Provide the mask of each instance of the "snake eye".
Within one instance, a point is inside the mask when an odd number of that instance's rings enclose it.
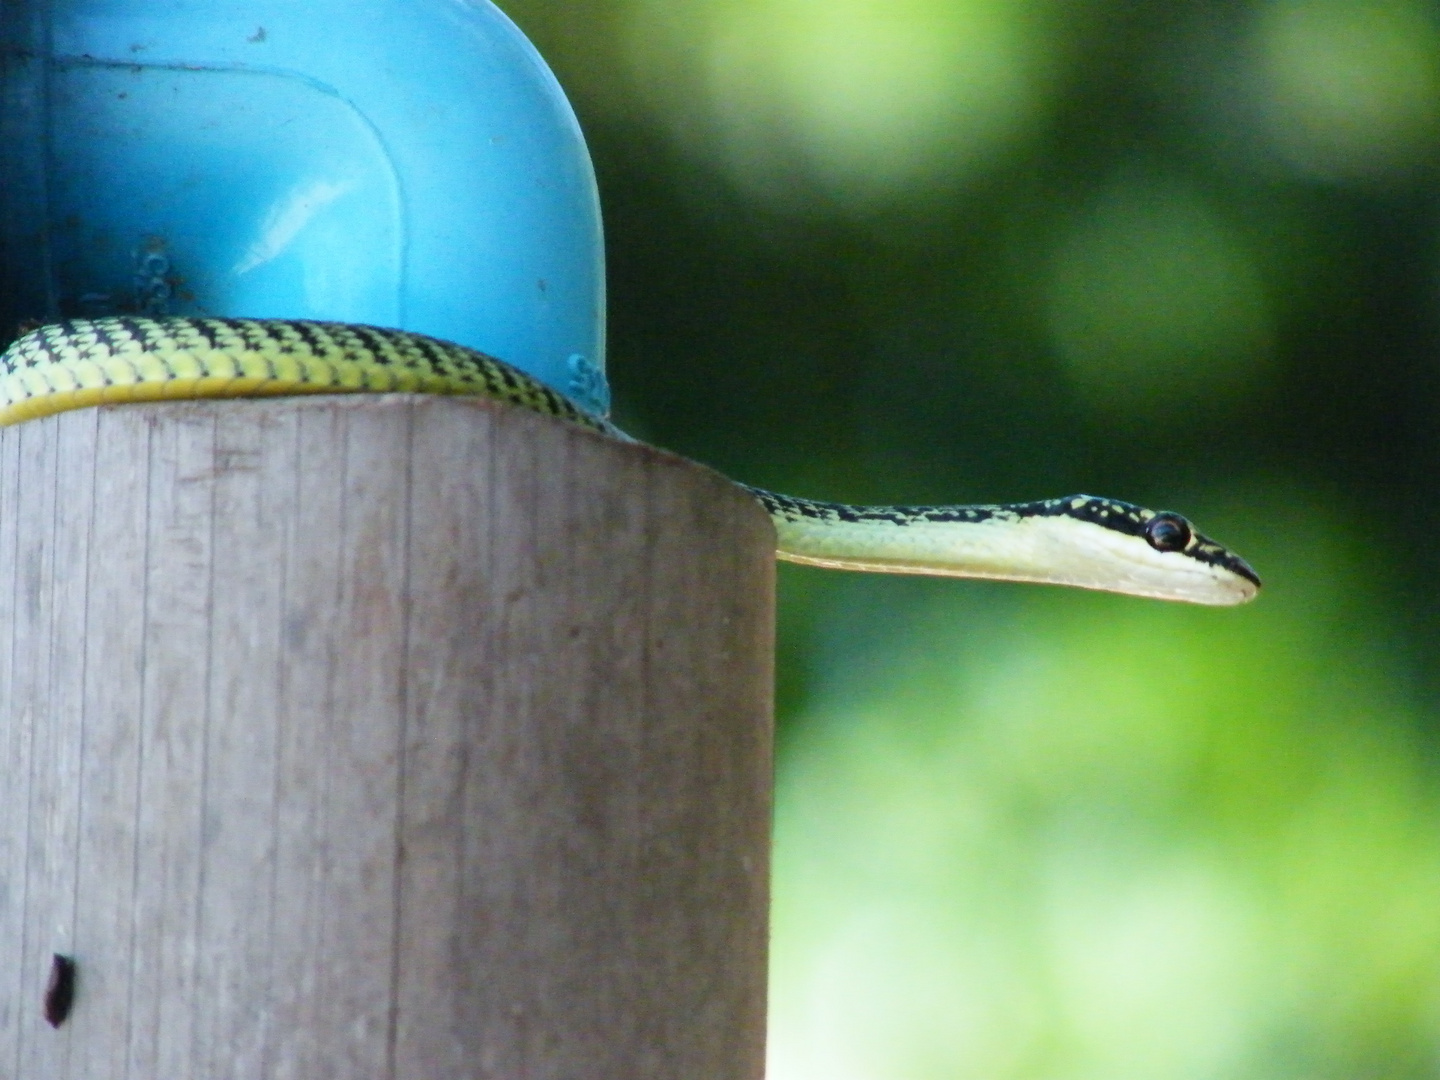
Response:
[[[1145,538],[1156,551],[1171,552],[1185,550],[1193,536],[1191,527],[1186,519],[1177,514],[1166,512],[1162,512],[1155,515],[1145,526]]]

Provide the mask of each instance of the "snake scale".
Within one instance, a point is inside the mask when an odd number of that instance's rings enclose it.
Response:
[[[0,358],[0,426],[74,409],[108,403],[224,397],[369,392],[406,392],[484,396],[565,420],[626,441],[624,432],[511,365],[472,349],[412,332],[353,324],[283,319],[110,317],[45,325],[18,338]],[[1181,515],[1085,495],[1002,505],[940,506],[856,506],[791,497],[743,485],[769,513],[777,532],[777,556],[791,561],[845,569],[1043,582],[1211,605],[1239,604],[1254,597],[1261,583],[1246,561],[1198,532]]]

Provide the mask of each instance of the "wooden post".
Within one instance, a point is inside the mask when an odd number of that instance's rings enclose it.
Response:
[[[73,412],[0,432],[0,1076],[24,1080],[327,1080],[520,1080],[756,1080],[762,1076],[770,793],[773,531],[754,501],[718,475],[676,457],[484,401],[395,396],[128,405]],[[78,962],[75,1007],[57,1029],[41,1013],[54,953]]]

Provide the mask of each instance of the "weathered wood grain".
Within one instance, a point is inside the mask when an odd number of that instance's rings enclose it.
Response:
[[[0,1075],[18,1080],[450,1078],[756,1080],[762,1075],[769,831],[773,532],[753,500],[710,471],[645,447],[620,444],[542,417],[478,401],[394,396],[122,406],[71,413],[0,431]],[[80,988],[69,1020],[51,1030],[40,1009],[53,952],[77,958]]]

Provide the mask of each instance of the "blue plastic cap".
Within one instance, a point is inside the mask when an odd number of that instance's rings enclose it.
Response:
[[[597,412],[605,412],[603,238],[594,172],[575,116],[550,70],[517,28],[492,3],[463,0],[5,0],[0,7],[0,278],[0,337],[23,321],[128,312],[331,319],[410,329],[468,345],[512,362]]]

